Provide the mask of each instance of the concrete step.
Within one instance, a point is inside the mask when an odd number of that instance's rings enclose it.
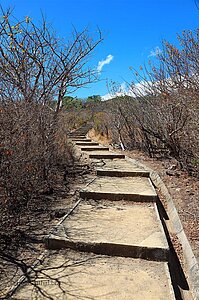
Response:
[[[86,137],[86,135],[70,135],[69,137],[73,139],[85,139]]]
[[[87,139],[86,137],[84,138],[72,138],[72,141],[75,142],[92,142],[92,140],[91,139]]]
[[[125,157],[125,155],[123,154],[117,153],[106,151],[93,151],[93,152],[89,154],[89,158],[94,159],[117,159],[115,158],[120,159],[124,159]]]
[[[117,177],[149,177],[149,172],[145,171],[140,171],[131,170],[133,171],[121,170],[111,170],[97,169],[97,171],[96,171],[98,176],[102,176]]]
[[[80,253],[69,250],[58,253],[52,253],[50,258],[42,266],[43,273],[37,278],[31,278],[34,285],[30,283],[22,286],[15,296],[11,296],[13,300],[35,299],[46,299],[43,295],[39,293],[35,286],[37,286],[51,299],[61,299],[74,300],[78,299],[85,300],[87,299],[100,300],[171,300],[175,299],[170,277],[167,263],[163,262],[156,262],[138,259],[115,257],[111,257],[96,255],[85,253]],[[57,284],[60,280],[61,284]]]
[[[169,254],[169,248],[160,219],[159,220],[156,204],[152,203],[148,204],[146,203],[130,205],[116,205],[108,206],[104,204],[94,202],[93,204],[81,203],[75,210],[72,215],[67,218],[61,225],[57,233],[50,236],[47,242],[47,248],[54,249],[69,248],[86,252],[91,252],[105,255],[139,258],[158,261],[167,261]]]
[[[125,160],[120,160],[116,159],[114,160],[108,160],[104,161],[104,165],[99,168],[99,166],[96,170],[98,176],[121,177],[149,177],[150,173],[147,171],[141,168],[139,168],[135,165]]]
[[[81,150],[84,151],[109,151],[109,148],[108,147],[100,146],[84,146],[86,147],[81,147]]]
[[[84,199],[92,199],[96,200],[98,199],[121,200],[128,200],[138,202],[155,202],[157,199],[157,195],[155,190],[149,178],[141,177],[124,177],[126,178],[101,176],[102,177],[98,177],[84,189],[80,190],[80,197]]]
[[[99,143],[85,140],[86,141],[76,141],[75,145],[76,144],[78,146],[99,146]]]
[[[46,249],[59,251],[48,251],[48,256],[39,268],[43,273],[37,273],[36,279],[33,272],[30,278],[32,282],[22,287],[12,299],[20,300],[29,299],[42,299],[45,293],[49,299],[74,299],[128,300],[161,300],[175,300],[168,265],[170,252],[165,233],[159,215],[156,203],[157,194],[149,178],[149,172],[125,160],[125,155],[109,151],[108,147],[103,147],[87,138],[85,133],[79,129],[69,135],[70,140],[76,143],[78,152],[81,150],[93,160],[93,164],[100,162],[101,166],[96,168],[97,177],[78,193],[83,200],[79,202],[70,215],[66,215],[45,241]],[[39,289],[35,289],[35,284],[39,286]],[[40,288],[44,294],[39,294]]]

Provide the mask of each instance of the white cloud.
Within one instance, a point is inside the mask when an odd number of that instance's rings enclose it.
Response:
[[[124,82],[119,85],[118,88],[117,92],[113,93],[109,93],[103,96],[102,95],[102,100],[106,101],[107,100],[112,99],[116,97],[128,95],[127,96],[135,97],[144,96],[148,94],[158,95],[165,91],[169,93],[178,92],[178,88],[183,86],[183,87],[187,88],[187,78],[181,75],[176,75],[175,78],[168,78],[161,81],[154,81],[156,82],[148,81],[143,81],[145,80],[135,83],[133,83],[129,85]],[[199,74],[195,73],[190,76],[193,81],[197,82]]]
[[[103,66],[110,63],[113,59],[114,58],[113,55],[108,55],[105,60],[100,61],[98,62],[97,71],[100,73],[102,70]]]
[[[102,101],[104,101],[114,98],[112,94],[108,93],[108,94],[103,95],[105,96],[101,96]]]
[[[162,50],[157,46],[156,45],[155,49],[151,50],[149,55],[147,56],[150,57],[155,57],[159,55],[160,53],[161,55]]]
[[[126,88],[126,83],[125,82],[121,83],[118,87],[118,91],[114,93],[108,93],[103,96],[102,95],[102,100],[105,101],[116,97],[123,96],[127,95],[128,93],[127,86]]]
[[[137,83],[132,86],[127,86],[125,82],[121,83],[121,84],[118,89],[118,91],[114,94],[108,93],[101,97],[102,99],[102,101],[104,101],[115,98],[116,97],[123,96],[128,95],[126,96],[136,97],[139,95],[143,95],[147,94],[147,93],[149,86],[150,82],[146,82],[142,81],[139,83]]]

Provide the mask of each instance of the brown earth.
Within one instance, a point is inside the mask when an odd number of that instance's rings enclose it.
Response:
[[[152,169],[158,173],[164,182],[169,192],[172,197],[177,210],[184,229],[193,251],[198,261],[199,261],[199,197],[199,181],[196,177],[189,176],[187,172],[180,170],[178,162],[174,159],[170,158],[170,159],[163,158],[159,159],[149,157],[144,153],[137,150],[125,151],[113,150],[124,154],[131,158],[138,160],[141,163]],[[110,142],[105,136],[95,135],[95,132],[93,130],[89,132],[89,137],[98,142],[102,144],[107,146]]]
[[[155,159],[149,158],[146,154],[139,151],[124,151],[116,150],[125,154],[129,157],[136,159],[150,168],[158,172],[166,185],[172,197],[179,214],[181,220],[185,231],[192,247],[194,253],[199,261],[199,227],[198,223],[199,217],[199,183],[197,179],[189,176],[186,172],[178,169],[178,165],[176,161],[172,159]],[[19,250],[19,254],[18,258],[30,264],[44,251],[43,238],[49,231],[71,207],[77,200],[76,190],[78,186],[81,187],[89,182],[89,175],[83,175],[89,172],[87,168],[87,162],[83,162],[84,167],[82,171],[72,175],[66,187],[62,186],[57,186],[54,191],[53,195],[45,196],[44,205],[46,201],[54,204],[52,206],[48,204],[43,211],[37,210],[36,204],[28,212],[27,210],[22,214],[19,229],[25,232],[29,235],[35,237],[35,236],[39,237],[39,241],[28,240],[25,247],[21,246]],[[4,292],[9,289],[12,285],[19,277],[21,273],[17,267],[13,269],[13,264],[10,262],[4,262],[4,271],[1,275],[1,284],[0,293],[3,299]],[[98,140],[102,144],[107,145],[108,143],[107,139],[102,136],[100,140],[92,136],[92,139]],[[0,263],[2,266],[2,260]]]
[[[0,299],[5,299],[6,294],[27,270],[45,251],[44,242],[45,236],[49,234],[50,230],[57,224],[66,213],[68,213],[77,201],[79,196],[78,195],[77,190],[89,182],[90,178],[89,175],[92,171],[89,166],[87,161],[78,161],[75,166],[68,170],[69,173],[66,181],[64,183],[62,178],[54,185],[52,194],[48,195],[44,194],[37,198],[32,200],[26,208],[18,213],[16,221],[16,216],[9,215],[0,210],[2,216],[1,229],[1,233],[3,233],[12,239],[12,243],[9,241],[8,245],[1,245],[0,250],[3,250],[7,257],[0,252]]]
[[[164,182],[169,192],[172,197],[177,210],[184,229],[190,243],[193,251],[199,262],[199,222],[198,224],[199,216],[199,182],[197,178],[192,177],[187,174],[187,172],[176,169],[172,171],[172,168],[176,168],[177,164],[174,160],[165,159],[161,160],[156,160],[148,157],[144,154],[137,151],[132,151],[125,153],[130,157],[138,160],[142,163],[154,170],[158,173]]]

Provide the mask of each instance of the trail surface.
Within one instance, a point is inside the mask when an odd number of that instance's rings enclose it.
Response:
[[[112,152],[107,148],[98,144],[77,133],[71,134],[70,138],[80,155],[89,157],[95,168],[95,173],[87,185],[79,191],[79,200],[73,208],[48,237],[45,245],[50,250],[46,258],[38,269],[38,273],[30,278],[31,282],[21,287],[11,299],[91,299],[110,300],[114,299],[153,300],[171,300],[176,299],[169,270],[169,263],[170,250],[161,220],[157,205],[158,197],[149,177],[148,172],[126,160],[124,155]]]

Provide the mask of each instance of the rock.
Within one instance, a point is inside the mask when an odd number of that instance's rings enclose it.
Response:
[[[180,177],[180,173],[175,170],[166,170],[166,174],[170,176],[173,176]]]

